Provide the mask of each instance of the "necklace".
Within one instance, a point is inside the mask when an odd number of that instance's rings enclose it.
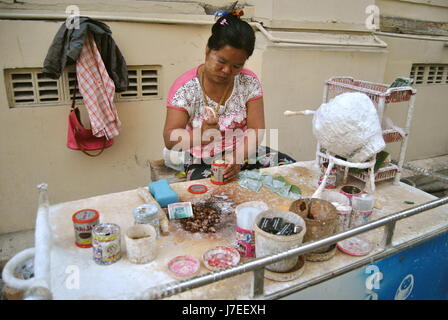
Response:
[[[208,104],[205,92],[204,85],[204,75],[205,73],[203,69],[202,71],[200,84],[204,102],[205,106],[210,108],[212,107]],[[232,83],[230,80],[229,83],[226,88],[225,91],[218,104],[217,107],[213,108],[213,109],[217,115],[218,114],[218,110],[223,103],[224,103],[224,99],[225,99],[228,93]],[[225,111],[227,106],[225,104],[223,114]]]

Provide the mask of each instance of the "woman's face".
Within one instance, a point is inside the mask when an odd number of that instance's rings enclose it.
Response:
[[[218,84],[225,84],[233,80],[234,77],[241,72],[247,59],[247,52],[243,49],[236,49],[228,45],[218,50],[206,49],[205,67],[204,69],[207,75],[208,79]]]

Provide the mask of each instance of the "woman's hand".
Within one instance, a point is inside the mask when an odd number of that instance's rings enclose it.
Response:
[[[233,153],[229,153],[225,154],[224,158],[228,165],[224,170],[223,172],[224,178],[225,179],[229,181],[239,177],[238,176],[238,175],[241,170],[242,164],[237,161],[236,154],[232,152]]]
[[[206,123],[211,125],[219,123],[218,122],[218,118],[214,110],[210,107],[205,107],[205,113],[206,113],[205,117],[205,121]]]
[[[224,179],[229,181],[235,179],[233,178],[237,178],[239,173],[241,170],[241,164],[229,164],[225,169],[223,172],[224,176]]]

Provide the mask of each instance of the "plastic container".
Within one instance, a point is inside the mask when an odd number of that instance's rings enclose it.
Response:
[[[125,235],[125,240],[128,260],[136,264],[145,264],[151,262],[156,257],[157,253],[157,246],[156,242],[157,234],[155,229],[152,225],[148,224],[138,224],[128,228]]]
[[[160,235],[160,223],[158,213],[158,209],[157,205],[153,204],[144,204],[139,206],[138,206],[133,210],[134,220],[135,224],[148,224],[152,225],[155,229],[158,238]]]
[[[322,199],[327,201],[334,205],[337,211],[338,217],[338,222],[336,230],[337,233],[345,231],[350,227],[350,223],[352,211],[352,207],[350,205],[350,199],[343,194],[335,191],[327,191],[322,192],[321,199]]]
[[[373,196],[366,194],[361,195],[352,198],[352,205],[353,209],[351,222],[349,227],[355,227],[359,226],[368,222],[373,211],[375,200]]]
[[[302,244],[303,239],[306,232],[306,225],[304,220],[298,215],[290,211],[282,210],[268,209],[257,216],[254,222],[255,240],[256,245],[255,250],[256,257],[260,257],[267,256],[286,251],[290,249],[295,248]],[[275,235],[264,231],[257,226],[263,217],[272,218],[277,217],[281,217],[284,222],[294,223],[295,225],[303,228],[299,233],[290,235]],[[267,270],[275,272],[287,272],[293,269],[297,264],[298,256],[290,258],[284,259],[278,262],[266,266]]]
[[[237,220],[236,232],[237,244],[237,249],[242,257],[255,257],[255,239],[253,226],[256,218],[260,213],[269,209],[268,205],[262,201],[249,201],[251,202],[246,202],[239,205],[235,208],[235,212]]]

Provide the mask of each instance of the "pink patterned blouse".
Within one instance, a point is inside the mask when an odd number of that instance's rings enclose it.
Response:
[[[223,106],[219,107],[217,114],[219,118],[218,122],[222,139],[206,145],[194,147],[190,149],[190,153],[198,158],[205,158],[226,151],[233,149],[242,139],[242,135],[247,129],[247,102],[261,98],[263,95],[262,86],[257,76],[251,71],[247,69],[243,69],[234,79],[234,85],[232,93]],[[200,128],[206,115],[202,92],[198,76],[199,65],[181,75],[173,84],[168,95],[167,107],[187,111],[190,118],[188,123],[186,129],[190,131],[194,128]],[[234,130],[241,129],[233,132],[240,132],[240,134],[235,134],[237,140],[231,139],[224,140],[226,130]],[[215,109],[218,104],[207,96],[208,105]]]

